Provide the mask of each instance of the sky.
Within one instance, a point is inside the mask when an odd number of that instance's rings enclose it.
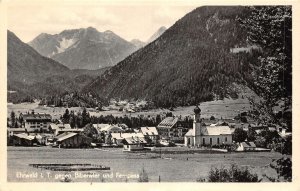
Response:
[[[36,3],[32,5],[24,4],[14,4],[9,5],[7,11],[8,15],[7,26],[8,24],[8,29],[15,33],[23,42],[29,42],[41,33],[57,34],[64,30],[82,28],[93,27],[102,32],[108,30],[112,31],[121,37],[129,41],[133,39],[138,39],[146,42],[161,26],[169,27],[186,14],[196,8],[197,6],[193,5],[159,4],[150,4],[152,3],[144,4],[124,4],[119,3],[111,4],[99,4],[95,3],[91,4],[77,4],[71,3],[57,4],[40,4]]]

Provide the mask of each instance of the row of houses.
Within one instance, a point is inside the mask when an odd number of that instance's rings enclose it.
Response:
[[[141,149],[146,145],[156,145],[164,142],[169,143],[173,142],[182,143],[186,146],[191,147],[196,147],[222,145],[230,145],[233,143],[232,134],[235,128],[238,123],[234,124],[234,121],[227,122],[225,121],[219,121],[215,123],[201,119],[201,109],[197,106],[194,110],[193,125],[192,129],[184,128],[178,117],[167,117],[158,124],[157,127],[142,127],[133,131],[129,129],[126,124],[92,124],[92,127],[98,132],[95,132],[103,137],[103,146],[124,146],[124,150],[136,150]],[[43,114],[23,114],[24,124],[24,128],[8,128],[8,135],[15,139],[14,144],[20,145],[24,144],[29,145],[33,145],[38,140],[45,140],[40,142],[47,144],[49,140],[56,145],[63,147],[79,147],[91,145],[93,140],[82,133],[83,129],[74,129],[68,124],[57,124],[51,123],[51,115]],[[39,129],[47,130],[52,134],[44,136],[46,134],[36,134]],[[283,133],[285,129],[277,129]],[[256,130],[260,130],[260,128],[256,128]]]

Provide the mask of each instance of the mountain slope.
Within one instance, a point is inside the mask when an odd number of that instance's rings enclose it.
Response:
[[[232,97],[236,96],[236,92],[230,91],[227,87],[234,82],[241,83],[247,73],[252,55],[245,53],[236,54],[231,52],[230,48],[247,46],[246,41],[241,28],[236,20],[236,16],[242,16],[248,13],[244,7],[200,7],[188,14],[178,21],[166,31],[155,41],[131,55],[117,65],[113,67],[82,90],[85,92],[92,92],[104,98],[143,98],[153,100],[158,106],[187,105],[199,103],[200,101],[211,100],[215,98],[221,98],[228,95]]]
[[[8,39],[8,57],[7,68],[8,90],[13,92],[8,93],[8,101],[11,102],[29,101],[35,98],[42,98],[46,96],[59,95],[68,92],[79,91],[84,86],[88,84],[99,75],[100,75],[109,68],[105,68],[91,71],[82,69],[78,70],[70,70],[65,66],[49,58],[44,57],[27,44],[22,42],[13,32],[7,31]]]
[[[8,72],[8,82],[15,81],[19,81],[28,84],[36,82],[46,78],[54,73],[65,72],[70,70],[61,64],[55,61],[40,55],[40,54],[28,45],[24,43],[12,32],[8,31]]]
[[[99,32],[94,28],[90,27],[85,29],[80,29],[66,30],[58,34],[52,35],[46,34],[42,34],[32,40],[29,44],[40,53],[45,56],[49,57],[63,64],[72,69],[97,69],[105,67],[114,65],[126,57],[133,52],[138,49],[135,45],[123,39],[111,31]]]
[[[134,39],[130,41],[133,45],[135,45],[136,48],[139,49],[145,46],[146,44],[147,43],[140,41],[142,40],[136,39]]]
[[[160,27],[148,40],[147,43],[148,44],[152,42],[162,35],[167,29],[165,26]]]

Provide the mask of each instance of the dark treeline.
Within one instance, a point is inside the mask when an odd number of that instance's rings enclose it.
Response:
[[[74,111],[69,111],[67,108],[65,112],[62,116],[61,119],[63,123],[68,123],[70,124],[72,128],[82,128],[91,123],[92,124],[125,124],[127,125],[129,129],[139,129],[140,127],[153,126],[157,126],[164,118],[169,116],[173,116],[171,112],[166,114],[166,116],[158,115],[154,116],[156,117],[146,116],[140,115],[135,117],[126,115],[124,116],[116,116],[110,115],[104,116],[102,115],[98,117],[94,116],[90,116],[89,112],[84,108],[82,112],[75,113]],[[191,117],[186,116],[186,117],[180,119],[179,124],[184,128],[192,128],[192,123],[193,121]]]

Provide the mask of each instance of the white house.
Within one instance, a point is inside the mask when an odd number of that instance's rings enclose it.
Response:
[[[141,140],[145,140],[146,142],[144,135],[141,133],[123,133],[119,132],[121,133],[111,133],[111,143],[116,145],[120,145],[119,146],[124,144],[124,140],[127,138],[133,138]]]
[[[79,133],[83,131],[83,129],[75,129],[71,128],[70,124],[56,124],[53,123],[49,124],[49,126],[53,132],[54,135],[56,136],[60,134],[62,134],[68,132]]]
[[[96,129],[100,135],[101,131],[102,132],[106,134],[113,133],[117,133],[124,132],[124,129],[123,131],[122,127],[116,125],[106,124],[93,124],[93,127],[96,128]]]
[[[158,131],[157,131],[156,127],[141,127],[141,131],[145,138],[151,141],[151,143],[155,143],[154,144],[158,143],[159,139]]]
[[[196,147],[205,146],[224,145],[228,145],[232,144],[232,133],[229,126],[203,126],[201,123],[201,109],[197,106],[194,110],[195,115],[194,113],[193,129],[191,129],[185,134],[184,141],[185,146],[198,146]]]
[[[235,150],[238,151],[252,151],[256,150],[256,144],[255,146],[254,142],[241,142],[243,143],[239,143],[239,145],[237,149]]]
[[[136,137],[127,137],[129,138],[125,138],[123,144],[124,142],[123,151],[133,151],[142,150],[144,149],[144,145],[147,144],[146,140],[144,138]]]

